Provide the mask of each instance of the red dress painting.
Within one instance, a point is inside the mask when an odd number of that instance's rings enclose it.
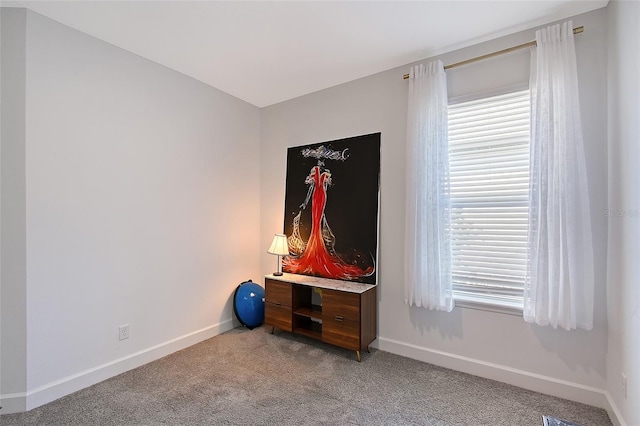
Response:
[[[324,214],[327,201],[327,189],[331,182],[331,174],[327,169],[321,170],[320,166],[314,166],[305,181],[309,188],[307,198],[300,208],[304,209],[311,200],[312,218],[312,223],[310,235],[306,244],[302,241],[298,230],[297,223],[294,223],[294,234],[289,237],[290,246],[301,250],[303,254],[289,256],[284,259],[283,264],[285,271],[293,273],[311,275],[316,275],[328,278],[352,280],[372,274],[375,269],[371,266],[364,269],[357,265],[344,262],[334,250],[334,244],[335,238],[329,227]],[[299,215],[295,220],[299,220]]]

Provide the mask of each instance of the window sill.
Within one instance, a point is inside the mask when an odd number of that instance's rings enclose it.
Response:
[[[454,297],[455,307],[479,310],[497,313],[517,316],[522,317],[523,313],[522,303],[507,301],[498,301],[487,298],[456,294],[454,293]]]

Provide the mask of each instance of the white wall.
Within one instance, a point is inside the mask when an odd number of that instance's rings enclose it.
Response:
[[[0,80],[0,253],[0,395],[25,393],[26,388],[26,240],[25,203],[25,79],[26,57],[26,13],[24,9],[0,9],[0,41],[1,45],[0,58],[2,70]],[[24,398],[6,400],[0,397],[0,405],[4,407],[2,411],[21,411],[25,409]]]
[[[26,307],[26,389],[16,397],[26,397],[27,409],[233,327],[231,297],[237,284],[249,278],[259,280],[259,220],[260,116],[259,109],[190,78],[28,11],[26,22],[26,120],[24,149],[26,189],[22,195],[26,202]],[[118,341],[118,325],[130,324],[131,339]],[[13,366],[3,357],[3,371],[11,370]]]
[[[616,1],[608,4],[609,102],[609,198],[607,207],[613,215],[608,218],[609,243],[608,262],[608,326],[607,389],[620,413],[628,425],[640,425],[640,287],[638,283],[640,268],[638,257],[640,250],[640,143],[640,104],[637,97],[640,92],[640,28],[640,3],[632,1]],[[621,383],[623,372],[628,378],[627,398],[623,395]]]
[[[265,108],[262,112],[262,167],[261,171],[262,241],[262,270],[267,273],[273,270],[273,258],[265,253],[273,233],[282,231],[286,154],[286,148],[306,144],[381,131],[382,141],[379,281],[379,348],[442,365],[599,406],[607,406],[604,394],[606,370],[606,219],[602,213],[606,204],[607,155],[606,140],[606,17],[605,9],[572,18],[575,26],[585,25],[585,33],[576,37],[581,103],[589,178],[595,251],[596,302],[594,330],[569,332],[527,324],[518,316],[461,308],[457,308],[451,313],[439,313],[406,306],[403,302],[404,177],[407,82],[401,78],[410,69],[408,65]],[[447,71],[450,96],[454,97],[479,92],[491,92],[501,87],[528,84],[529,52],[522,51],[475,64]],[[439,58],[448,64],[532,40],[534,29],[443,55]]]

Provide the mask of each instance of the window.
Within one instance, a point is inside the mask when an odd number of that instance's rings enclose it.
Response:
[[[529,91],[526,90],[449,105],[449,160],[450,166],[452,277],[454,296],[457,301],[476,302],[522,309],[524,282],[527,258],[527,239],[529,184],[529,138],[530,114]]]

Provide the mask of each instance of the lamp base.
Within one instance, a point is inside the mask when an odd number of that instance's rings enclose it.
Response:
[[[273,275],[276,276],[281,276],[284,274],[281,272],[274,272]]]

